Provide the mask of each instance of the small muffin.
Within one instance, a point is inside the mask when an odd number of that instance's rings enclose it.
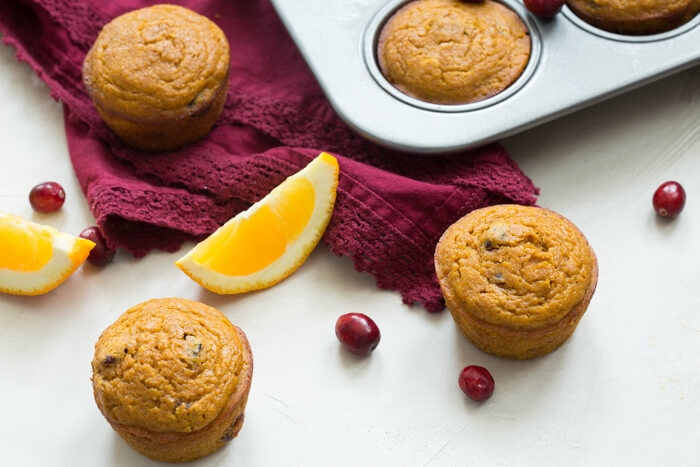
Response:
[[[253,364],[251,350],[245,334],[216,309],[200,303],[182,299],[172,298],[147,301],[129,309],[104,331],[96,344],[92,368],[93,393],[99,409],[116,432],[133,448],[152,459],[169,462],[183,462],[205,456],[217,450],[237,435],[242,425],[252,376]]]
[[[629,35],[647,35],[659,33],[673,29],[691,20],[700,10],[700,0],[568,0],[567,5],[575,14],[588,23],[600,29],[615,33]]]
[[[481,350],[504,358],[523,359],[547,354],[557,348],[572,334],[588,305],[597,284],[598,269],[595,255],[582,233],[569,221],[560,215],[545,209],[515,205],[499,205],[473,211],[448,228],[436,246],[435,263],[438,280],[448,308],[463,334]]]
[[[155,151],[172,150],[186,145],[202,138],[209,132],[223,109],[228,87],[229,65],[229,45],[222,30],[208,19],[185,8],[173,5],[156,5],[127,13],[114,19],[103,28],[83,62],[83,82],[97,110],[108,126],[128,144],[136,148]]]
[[[528,29],[517,14],[499,2],[489,0],[479,3],[470,3],[457,0],[416,0],[401,7],[387,22],[379,35],[377,55],[379,67],[388,81],[405,94],[427,102],[442,104],[464,104],[479,101],[500,93],[516,81],[526,67],[530,56],[531,42]]]

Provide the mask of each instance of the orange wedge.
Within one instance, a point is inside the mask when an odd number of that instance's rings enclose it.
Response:
[[[0,292],[18,295],[38,295],[48,292],[60,284],[74,272],[86,259],[95,244],[88,240],[60,232],[51,227],[30,222],[18,216],[0,212]]]
[[[222,294],[235,294],[270,287],[287,277],[302,264],[320,240],[329,222],[335,202],[339,170],[337,159],[326,153],[321,153],[303,169],[285,180],[262,199],[227,222],[175,263],[183,271],[195,281],[210,291]]]

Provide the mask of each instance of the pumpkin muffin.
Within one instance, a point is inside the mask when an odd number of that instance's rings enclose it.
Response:
[[[127,13],[114,19],[103,28],[83,62],[83,82],[97,110],[108,126],[128,144],[136,148],[155,151],[172,150],[186,145],[202,138],[209,132],[223,109],[228,87],[229,65],[229,45],[222,30],[208,19],[188,9],[173,5],[156,5]]]
[[[489,0],[479,3],[470,3],[457,0],[414,0],[401,8],[385,23],[378,40],[377,57],[379,66],[383,74],[390,83],[405,94],[424,101],[439,104],[464,104],[479,101],[500,93],[518,79],[527,65],[531,49],[531,42],[528,29],[517,14],[499,2]]]
[[[216,309],[200,303],[182,299],[172,298],[147,301],[129,309],[104,331],[96,344],[92,368],[93,393],[99,409],[116,432],[133,448],[152,459],[169,462],[183,462],[202,457],[217,450],[237,435],[242,425],[251,381],[253,365],[250,347],[244,333]]]
[[[598,272],[596,257],[583,234],[569,221],[560,215],[545,209],[515,205],[499,205],[476,210],[463,217],[445,231],[436,248],[435,263],[438,280],[448,308],[463,334],[483,351],[506,358],[523,359],[547,354],[557,348],[572,334],[588,305],[596,287]]]
[[[630,35],[649,35],[671,30],[691,20],[700,10],[700,0],[568,0],[567,5],[575,14],[588,23],[600,29],[615,33]]]

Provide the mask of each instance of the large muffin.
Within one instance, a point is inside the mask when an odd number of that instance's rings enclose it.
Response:
[[[386,79],[405,94],[427,102],[442,104],[464,104],[479,101],[499,93],[510,86],[521,75],[529,60],[531,45],[528,29],[517,14],[499,2],[489,0],[479,3],[471,3],[458,0],[415,0],[402,7],[387,21],[380,34],[378,41],[377,57],[379,66]]]
[[[100,411],[115,430],[132,448],[157,461],[182,462],[202,457],[217,450],[237,435],[242,425],[251,381],[253,365],[251,350],[245,334],[216,309],[200,303],[182,299],[173,298],[147,301],[129,309],[102,333],[95,347],[92,381],[94,396]]]
[[[188,9],[173,5],[156,5],[127,13],[114,19],[103,28],[83,62],[83,82],[99,113],[110,128],[128,144],[139,149],[159,151],[178,148],[202,138],[209,132],[223,109],[227,93],[229,69],[229,45],[222,30],[208,19]]]
[[[691,20],[700,10],[700,0],[568,0],[567,5],[576,15],[595,27],[611,32],[629,35],[646,35],[659,33],[673,29]]]
[[[506,358],[523,359],[547,354],[566,341],[575,329],[590,301],[596,286],[598,273],[596,257],[583,234],[569,221],[560,215],[545,209],[515,205],[499,205],[473,211],[448,228],[437,245],[435,256],[436,271],[447,306],[463,334],[483,351]]]

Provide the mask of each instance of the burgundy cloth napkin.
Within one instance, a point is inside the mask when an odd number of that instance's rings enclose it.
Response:
[[[378,287],[400,291],[405,303],[421,302],[429,312],[444,308],[433,266],[433,250],[444,228],[469,211],[487,205],[509,202],[534,205],[537,190],[498,144],[452,156],[420,157],[383,149],[357,136],[335,115],[275,13],[268,0],[189,0],[173,2],[190,8],[212,19],[225,31],[231,46],[230,86],[225,110],[207,139],[180,150],[164,153],[144,153],[125,146],[101,121],[80,81],[82,60],[104,24],[124,12],[160,2],[132,0],[4,0],[0,2],[0,28],[5,43],[16,47],[18,60],[26,61],[49,87],[52,96],[64,103],[66,130],[71,161],[98,225],[102,228],[111,246],[124,248],[139,257],[156,248],[175,252],[184,241],[202,239],[231,217],[259,199],[288,176],[300,169],[322,150],[339,156],[340,176],[335,212],[323,240],[335,254],[351,257],[358,271],[367,271],[376,278]]]

